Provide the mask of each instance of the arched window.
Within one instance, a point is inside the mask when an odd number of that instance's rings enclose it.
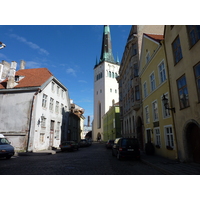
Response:
[[[111,71],[109,71],[109,77],[111,77]]]
[[[112,72],[112,78],[114,78],[114,72]]]

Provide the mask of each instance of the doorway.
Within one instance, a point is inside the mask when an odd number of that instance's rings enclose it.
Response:
[[[187,128],[186,131],[186,137],[187,145],[188,155],[187,155],[190,161],[197,162],[195,163],[200,163],[200,152],[199,154],[200,150],[200,127],[195,123],[190,123]]]
[[[53,146],[54,134],[54,127],[55,121],[51,120],[50,125],[50,132],[49,145],[49,149],[51,150]]]

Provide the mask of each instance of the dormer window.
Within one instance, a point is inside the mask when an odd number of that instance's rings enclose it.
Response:
[[[19,82],[19,76],[15,76],[15,82]]]

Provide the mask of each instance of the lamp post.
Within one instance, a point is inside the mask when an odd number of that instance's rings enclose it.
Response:
[[[166,98],[164,94],[163,93],[162,100],[162,101],[165,107],[165,109],[172,110],[175,114],[175,107],[171,108],[169,106],[168,99]]]
[[[0,41],[0,46],[1,44],[0,49],[2,49],[7,46],[3,43],[1,42]]]

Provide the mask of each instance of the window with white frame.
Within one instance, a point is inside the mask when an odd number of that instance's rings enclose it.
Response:
[[[57,94],[59,97],[60,88],[61,87],[57,86]]]
[[[146,81],[143,85],[144,97],[145,98],[146,98],[148,94],[147,88],[147,84]]]
[[[158,106],[157,101],[153,101],[155,102],[152,102],[153,114],[153,119],[154,121],[158,121]]]
[[[166,71],[164,63],[164,62],[163,60],[159,66],[158,65],[160,78],[160,83],[163,83],[166,79]]]
[[[45,94],[43,94],[42,105],[43,108],[46,108],[47,106],[47,95]]]
[[[170,117],[170,110],[165,108],[165,106],[162,100],[162,96],[161,99],[161,100],[163,112],[163,118],[167,118]],[[164,94],[167,99],[169,99],[168,94],[169,93],[166,93]]]
[[[54,93],[55,84],[53,81],[51,84],[51,89]]]
[[[174,138],[173,133],[172,126],[167,126],[165,127],[165,131],[166,145],[167,149],[169,147],[173,148],[174,146]]]
[[[150,123],[149,111],[149,107],[147,105],[145,108],[145,117],[147,125],[149,123]]]
[[[150,79],[151,91],[154,91],[156,87],[155,82],[155,77],[154,72],[150,75]]]
[[[43,118],[41,121],[41,126],[42,128],[46,128],[46,118]]]
[[[50,101],[49,108],[52,112],[53,110],[54,99],[52,98],[50,98]]]
[[[160,132],[160,129],[158,128],[154,128],[155,140],[155,145],[160,146],[161,146]]]
[[[55,110],[56,113],[59,113],[59,103],[60,102],[56,101],[56,105]]]

